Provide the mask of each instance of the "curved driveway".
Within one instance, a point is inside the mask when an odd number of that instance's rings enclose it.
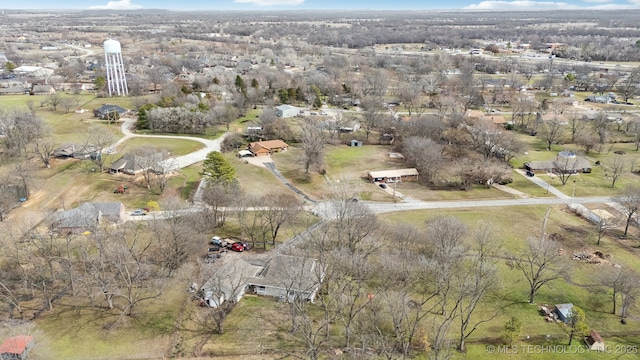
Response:
[[[196,141],[204,144],[204,148],[185,155],[176,157],[171,159],[178,168],[183,168],[204,160],[209,152],[214,151],[220,151],[221,147],[220,148],[221,143],[225,137],[226,133],[214,140],[210,140],[197,137],[162,135],[157,135],[135,134],[130,130],[137,120],[128,118],[121,124],[121,129],[124,136],[111,146],[111,147],[115,149],[130,138],[139,137],[170,139],[176,139]]]

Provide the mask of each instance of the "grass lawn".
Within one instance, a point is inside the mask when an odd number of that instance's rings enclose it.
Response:
[[[614,263],[640,271],[636,255],[612,238],[605,238],[600,246],[595,246],[595,234],[592,226],[561,207],[554,207],[551,212],[547,229],[549,234],[558,234],[566,258],[572,265],[569,284],[560,278],[540,289],[536,297],[536,304],[554,304],[570,302],[586,311],[588,325],[601,333],[607,344],[638,344],[637,336],[640,326],[635,319],[622,326],[618,316],[612,315],[610,295],[593,286],[597,281],[593,274]],[[467,355],[458,354],[456,358],[478,359],[489,358],[486,348],[487,344],[501,343],[499,337],[502,333],[504,323],[512,316],[518,317],[523,325],[522,335],[517,344],[566,344],[568,338],[565,326],[546,322],[538,311],[538,307],[527,303],[527,284],[525,279],[517,270],[508,268],[503,260],[498,260],[498,270],[502,285],[494,294],[493,304],[483,303],[477,312],[478,318],[492,313],[497,308],[501,309],[499,316],[482,325],[468,340],[471,344]],[[524,249],[527,235],[539,236],[541,226],[546,207],[528,207],[496,208],[486,212],[447,210],[407,212],[384,215],[384,222],[408,224],[423,226],[425,220],[433,216],[448,215],[457,217],[473,229],[476,224],[486,221],[496,232],[496,240],[501,242],[501,251],[508,253]],[[571,253],[581,251],[592,252],[596,250],[611,255],[611,263],[597,265],[568,260]],[[532,358],[555,358],[531,353]],[[513,219],[518,219],[517,225],[513,223]],[[588,358],[596,358],[592,353]]]
[[[272,192],[289,192],[291,191],[274,176],[267,168],[246,163],[232,152],[232,153],[225,154],[225,157],[236,170],[236,176],[240,184],[241,189],[247,194],[256,196],[260,196]],[[279,158],[282,154],[276,154],[273,158]]]
[[[118,153],[111,156],[116,159],[126,152],[131,151],[137,148],[146,147],[152,147],[169,152],[170,156],[181,156],[204,148],[203,144],[197,141],[181,139],[151,138],[141,137],[134,138],[131,138],[125,141],[123,145],[118,149]]]

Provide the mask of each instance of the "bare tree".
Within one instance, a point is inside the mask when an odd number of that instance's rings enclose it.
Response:
[[[557,119],[553,119],[548,121],[543,122],[540,127],[540,135],[545,141],[547,145],[547,150],[551,150],[552,145],[559,142],[562,138],[564,134],[564,129],[561,123]]]
[[[62,104],[64,98],[62,94],[58,92],[55,92],[55,93],[48,95],[46,98],[47,103],[49,104],[54,112],[56,111],[58,106]]]
[[[611,187],[614,188],[617,180],[622,176],[625,171],[627,167],[627,162],[623,157],[619,156],[614,156],[611,160],[610,164],[607,166],[608,172],[611,177],[612,183]]]
[[[273,247],[275,245],[276,239],[282,227],[292,223],[300,215],[303,210],[302,205],[298,198],[292,194],[286,193],[270,193],[265,195],[262,201],[265,206],[263,212],[270,229],[270,233]]]
[[[12,111],[6,111],[0,108],[0,131],[4,136],[4,145],[10,154],[18,156],[26,156],[29,145],[32,142],[38,137],[43,135],[43,128],[44,124],[43,120],[31,112],[23,111],[16,109]]]
[[[640,81],[640,68],[635,68],[631,73],[623,82],[619,83],[617,87],[618,93],[622,96],[625,103],[629,102],[629,99],[631,99],[640,92],[640,91],[637,85]]]
[[[385,113],[386,111],[383,106],[383,101],[381,97],[373,96],[365,96],[361,101],[362,112],[363,120],[362,126],[365,132],[365,142],[368,144],[370,133],[382,125],[383,120],[386,115]]]
[[[207,206],[204,210],[205,215],[212,227],[224,227],[227,218],[228,208],[236,202],[240,197],[240,190],[236,182],[216,181],[213,179],[203,179],[206,183],[202,189],[202,197],[201,199]]]
[[[321,168],[323,164],[323,160],[325,149],[327,145],[327,134],[319,122],[310,120],[301,124],[302,135],[301,133],[301,142],[303,150],[301,162],[304,166],[307,175],[311,166],[316,166]]]
[[[633,142],[635,146],[636,151],[640,150],[640,121],[636,120],[635,120],[630,123],[629,130],[633,138]]]
[[[633,218],[637,213],[640,208],[640,189],[633,187],[626,187],[621,195],[617,198],[617,202],[622,206],[624,215],[626,216],[625,229],[623,236],[625,239],[628,233],[629,226]]]
[[[33,148],[34,152],[43,163],[46,168],[50,168],[50,162],[53,155],[56,149],[57,145],[54,139],[50,138],[44,138],[40,139],[36,139],[34,143]]]
[[[621,306],[621,311],[620,316],[623,323],[625,322],[628,315],[628,312],[635,303],[640,296],[640,289],[637,284],[640,282],[640,278],[634,273],[629,272],[629,273],[623,276],[628,277],[628,278],[620,284]]]
[[[580,159],[577,155],[573,154],[573,156],[558,156],[553,162],[553,172],[560,180],[563,186],[568,182],[569,178],[579,170],[578,167]]]
[[[414,136],[404,139],[403,144],[403,152],[410,164],[414,165],[420,173],[420,177],[423,181],[432,182],[436,180],[438,172],[442,170],[446,162],[446,158],[443,154],[444,148],[443,146],[428,138]]]
[[[486,299],[490,292],[497,290],[499,280],[496,267],[495,252],[500,246],[499,242],[494,241],[493,235],[489,229],[488,225],[484,224],[475,231],[474,238],[474,245],[473,249],[474,253],[466,270],[462,272],[462,280],[458,289],[456,301],[460,303],[458,312],[459,326],[459,339],[458,350],[462,352],[466,351],[465,341],[480,325],[489,321],[496,317],[499,313],[498,311],[490,312],[480,319],[474,320],[474,315],[479,304]]]
[[[109,132],[104,131],[102,127],[98,126],[94,126],[89,129],[89,134],[90,134],[85,142],[85,148],[89,149],[90,148],[95,149],[90,159],[93,163],[99,167],[99,171],[102,172],[104,168],[106,158],[103,154],[104,150],[108,148],[114,141],[114,136]]]
[[[519,253],[508,256],[508,266],[521,272],[529,284],[529,303],[534,304],[537,291],[550,282],[563,277],[566,271],[566,266],[559,251],[560,245],[548,238],[546,231],[546,227],[549,211],[545,214],[541,237],[529,237],[527,241],[528,248]]]
[[[595,133],[597,134],[600,146],[602,146],[606,143],[609,134],[609,130],[610,122],[605,112],[603,111],[599,111],[596,117],[592,122],[592,127]]]

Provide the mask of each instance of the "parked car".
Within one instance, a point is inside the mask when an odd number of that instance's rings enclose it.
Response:
[[[530,177],[534,177],[535,175],[532,171],[528,171],[527,170],[526,175]]]
[[[379,184],[379,187],[383,189],[386,189],[387,187],[387,185],[383,183]]]
[[[243,243],[236,242],[238,243],[233,243],[230,248],[233,251],[239,252],[243,252],[245,249],[245,247],[241,244]]]
[[[146,212],[142,209],[138,209],[134,210],[131,214],[133,216],[142,216],[146,215]]]

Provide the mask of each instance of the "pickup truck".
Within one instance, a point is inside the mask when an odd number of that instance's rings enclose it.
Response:
[[[215,245],[216,245],[223,248],[227,246],[230,242],[227,241],[227,239],[223,239],[218,236],[213,236],[211,239],[210,244]]]

